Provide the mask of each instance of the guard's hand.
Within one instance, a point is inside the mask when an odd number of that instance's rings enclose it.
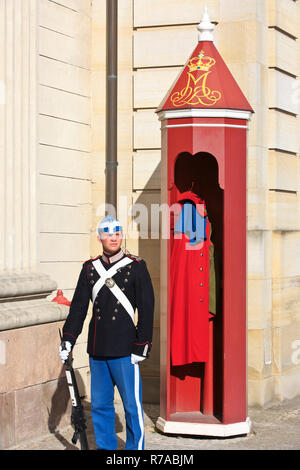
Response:
[[[68,341],[63,341],[59,347],[59,354],[61,359],[63,363],[67,360],[70,352],[71,352],[72,346],[70,342]]]
[[[136,354],[131,354],[131,362],[132,364],[136,364],[144,360],[145,358],[146,357],[135,355]]]

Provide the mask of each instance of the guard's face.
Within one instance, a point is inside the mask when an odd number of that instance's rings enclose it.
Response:
[[[102,243],[103,249],[106,252],[110,254],[116,251],[121,247],[122,239],[122,233],[121,231],[117,231],[112,233],[108,233],[102,232],[101,235],[98,235],[98,240]]]

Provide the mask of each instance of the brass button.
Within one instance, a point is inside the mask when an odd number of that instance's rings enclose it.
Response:
[[[94,270],[95,269],[94,266],[91,266],[91,269]]]
[[[100,312],[100,309],[98,308],[95,310],[98,312]]]
[[[89,281],[91,282],[92,285],[94,282],[94,280]]]
[[[124,279],[124,282],[128,282],[128,279]]]
[[[116,320],[116,317],[114,316],[113,315],[112,320]]]
[[[130,275],[130,271],[127,271],[126,274],[129,275]]]
[[[97,316],[97,319],[100,320],[101,318],[101,316]]]
[[[92,272],[90,274],[92,277],[94,273]]]
[[[121,290],[124,291],[125,289],[125,287],[122,287]]]
[[[115,302],[118,304],[120,304],[120,301]]]
[[[116,308],[115,307],[114,312],[118,312],[118,309]]]

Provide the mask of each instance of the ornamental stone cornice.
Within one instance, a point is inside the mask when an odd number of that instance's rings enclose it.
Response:
[[[26,300],[21,300],[17,302],[0,302],[0,331],[20,328],[47,323],[65,320],[69,311],[69,307],[44,299],[38,298],[40,299]]]
[[[53,292],[57,287],[56,282],[50,278],[47,274],[35,272],[22,272],[20,273],[13,272],[5,274],[0,274],[0,302],[19,300],[20,297],[24,298],[41,297],[45,297]]]
[[[2,273],[0,276],[0,331],[17,328],[25,327],[39,324],[63,320],[67,317],[70,307],[52,302],[46,299],[57,287],[56,282],[52,280],[49,276],[43,273],[33,272],[28,272],[16,273],[12,272],[6,274]]]

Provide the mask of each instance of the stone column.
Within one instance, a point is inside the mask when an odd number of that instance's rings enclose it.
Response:
[[[1,153],[0,164],[1,205],[0,216],[0,330],[15,328],[58,320],[65,317],[66,309],[46,300],[47,296],[57,287],[55,282],[47,275],[37,272],[38,244],[38,224],[37,215],[38,205],[37,182],[37,150],[38,146],[37,125],[37,101],[38,77],[37,73],[38,45],[38,14],[39,2],[35,0],[0,0],[0,45],[2,53],[0,59],[0,149]]]
[[[2,52],[0,58],[0,184],[1,188],[0,235],[0,331],[18,327],[58,320],[65,315],[65,309],[45,300],[47,296],[57,287],[55,282],[45,274],[37,272],[38,246],[38,224],[37,215],[38,205],[37,182],[37,148],[38,143],[37,128],[37,92],[38,82],[37,69],[38,47],[38,12],[39,2],[35,0],[0,0],[0,46]]]
[[[58,356],[59,331],[68,312],[68,307],[47,300],[47,296],[58,286],[48,275],[38,272],[38,226],[37,157],[38,141],[37,128],[38,110],[37,106],[38,74],[38,19],[40,0],[0,0],[0,175],[0,313],[0,420],[3,430],[0,434],[0,449],[6,449],[46,432],[58,422],[66,423],[69,419],[67,411],[68,392],[64,379],[64,372]]]

